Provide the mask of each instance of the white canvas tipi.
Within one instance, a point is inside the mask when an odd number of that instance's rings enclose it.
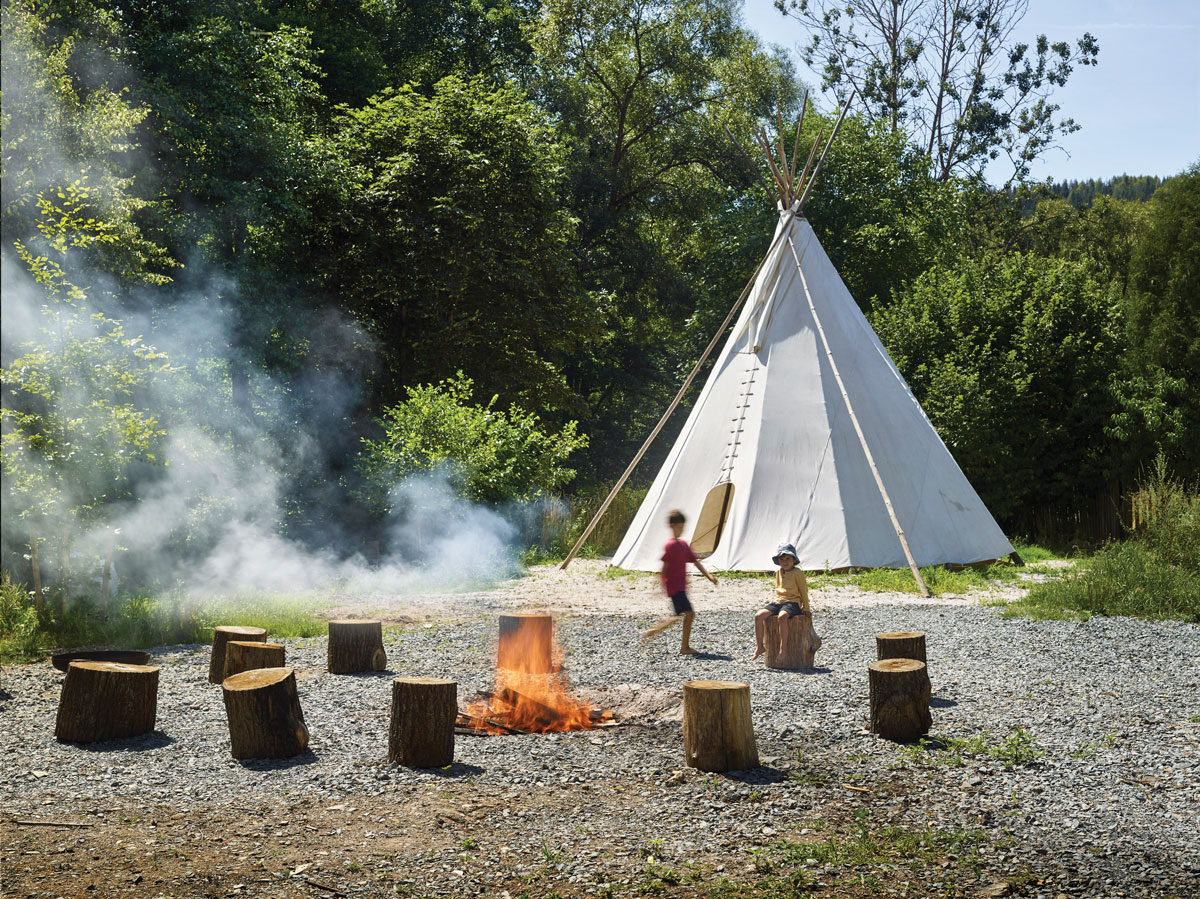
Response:
[[[615,566],[637,570],[659,569],[668,511],[679,508],[690,520],[685,535],[712,570],[767,570],[778,543],[794,542],[802,567],[808,570],[963,563],[1001,558],[1014,550],[940,438],[850,294],[796,203],[781,215],[776,235],[734,328],[684,426],[613,559]]]

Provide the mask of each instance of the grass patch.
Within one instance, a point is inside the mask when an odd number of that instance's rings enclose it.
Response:
[[[915,744],[897,747],[901,756],[911,762],[931,766],[964,766],[968,757],[987,758],[1000,762],[1006,770],[1035,763],[1044,753],[1037,748],[1031,733],[1021,728],[1016,728],[1000,741],[991,741],[987,735],[960,738],[936,735],[928,738],[922,738]]]
[[[1091,615],[1124,615],[1155,619],[1176,619],[1200,623],[1200,491],[1170,479],[1161,456],[1145,484],[1133,496],[1134,523],[1127,540],[1109,545],[1094,554],[1087,565],[1067,574],[1063,579],[1034,585],[1025,598],[1006,607],[1005,615],[1024,615],[1035,618],[1087,618]]]
[[[0,585],[0,662],[36,661],[50,647],[68,649],[84,647],[141,648],[164,645],[211,642],[215,626],[226,624],[263,627],[272,638],[293,639],[319,636],[327,633],[327,622],[315,613],[328,604],[327,598],[317,594],[249,594],[204,598],[186,597],[181,594],[124,597],[111,600],[107,615],[87,600],[74,602],[65,613],[50,603],[39,613],[30,594],[6,579]]]

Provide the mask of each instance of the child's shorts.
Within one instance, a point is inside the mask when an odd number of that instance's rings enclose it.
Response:
[[[778,615],[782,611],[786,611],[789,618],[794,617],[801,614],[802,611],[797,602],[791,601],[781,603],[772,602],[767,604],[763,607],[773,615]]]
[[[693,608],[687,595],[686,591],[679,591],[670,597],[676,615],[681,615],[693,611]]]

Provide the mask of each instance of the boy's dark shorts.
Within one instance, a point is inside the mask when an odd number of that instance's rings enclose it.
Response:
[[[686,592],[687,591],[679,591],[670,597],[674,610],[675,614],[680,615],[694,611]]]
[[[802,614],[802,611],[797,602],[791,601],[781,603],[772,602],[767,604],[763,607],[773,615],[777,615],[782,611],[786,611],[789,618]]]

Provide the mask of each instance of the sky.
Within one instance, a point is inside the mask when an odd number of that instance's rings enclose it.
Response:
[[[1077,67],[1066,85],[1050,98],[1061,106],[1061,114],[1074,119],[1082,129],[1061,139],[1062,149],[1052,149],[1032,167],[1036,179],[1073,180],[1108,178],[1120,174],[1170,176],[1200,160],[1200,0],[1031,0],[1027,14],[1015,33],[1018,40],[1030,42],[1039,34],[1073,43],[1085,32],[1090,32],[1100,44],[1099,64],[1094,67]],[[805,32],[795,20],[785,18],[774,8],[773,0],[744,0],[744,22],[768,44],[776,44],[788,51],[803,79],[815,88],[820,84],[819,74],[807,70],[796,48],[805,40]],[[824,97],[820,105],[827,110],[836,104],[832,97]],[[1004,180],[1008,168],[992,180]]]

